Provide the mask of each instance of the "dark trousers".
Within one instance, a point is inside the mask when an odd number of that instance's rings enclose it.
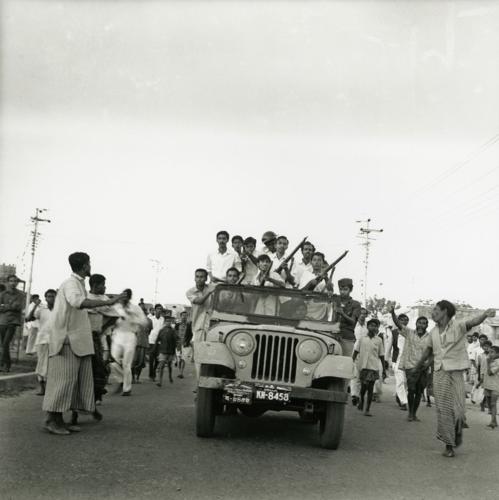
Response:
[[[96,401],[101,401],[103,395],[107,393],[106,387],[109,371],[103,359],[103,355],[99,332],[92,332],[93,336],[94,350],[94,354],[92,357],[92,365],[94,384],[94,393]]]
[[[17,329],[17,325],[0,325],[0,338],[2,353],[0,362],[0,366],[10,370],[11,364],[10,349],[10,345],[13,338]]]
[[[158,359],[157,346],[154,344],[149,344],[149,376],[151,379],[155,378],[157,368],[158,364]]]

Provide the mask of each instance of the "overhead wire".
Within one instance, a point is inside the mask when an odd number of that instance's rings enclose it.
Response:
[[[415,196],[428,190],[445,180],[467,165],[471,162],[477,157],[482,154],[489,149],[499,142],[499,133],[493,136],[474,151],[464,160],[453,166],[448,169],[438,176],[432,181],[422,186],[414,191],[411,196]]]

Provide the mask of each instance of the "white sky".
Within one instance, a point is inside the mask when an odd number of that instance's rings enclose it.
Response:
[[[368,291],[409,304],[421,298],[464,300],[475,306],[499,306],[498,283],[499,143],[480,149],[481,145],[499,134],[499,6],[492,2],[334,2],[97,1],[5,0],[1,3],[2,59],[1,84],[0,261],[19,264],[18,273],[27,278],[29,219],[36,207],[48,208],[52,224],[44,226],[35,265],[33,292],[58,286],[68,273],[67,254],[79,250],[91,253],[93,271],[107,275],[109,292],[131,286],[137,298],[152,299],[155,279],[150,258],[161,259],[165,268],[160,277],[160,297],[163,302],[185,302],[185,290],[192,285],[194,268],[205,265],[206,254],[215,248],[215,233],[220,229],[258,238],[267,229],[288,235],[292,246],[306,234],[331,260],[348,248],[350,253],[337,270],[337,278],[350,275],[357,285],[353,294],[360,299],[364,249],[358,245],[356,220],[368,217],[385,230],[372,247]]]

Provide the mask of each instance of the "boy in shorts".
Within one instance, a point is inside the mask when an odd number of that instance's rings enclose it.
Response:
[[[158,364],[159,378],[157,386],[161,388],[163,379],[165,364],[168,368],[169,378],[170,383],[173,383],[172,372],[172,365],[175,359],[177,342],[177,334],[172,325],[174,318],[170,316],[165,316],[165,323],[163,327],[159,332],[155,344],[158,354],[159,363]]]
[[[379,366],[380,360],[383,367],[382,377],[385,377],[384,351],[383,342],[378,335],[380,323],[378,319],[372,318],[367,323],[367,327],[368,331],[367,335],[357,340],[354,347],[353,358],[354,364],[358,357],[357,367],[361,384],[360,399],[358,405],[358,409],[364,412],[364,416],[372,416],[370,412],[370,408],[373,398],[374,386],[375,382],[379,377]],[[367,392],[367,403],[364,410],[364,403]]]

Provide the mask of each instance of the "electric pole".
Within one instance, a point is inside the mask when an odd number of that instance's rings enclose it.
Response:
[[[369,218],[366,220],[355,221],[366,226],[363,227],[361,226],[358,237],[364,241],[360,244],[365,247],[364,274],[364,280],[363,295],[364,307],[368,306],[367,305],[367,292],[368,274],[368,270],[370,251],[370,246],[375,239],[370,237],[371,233],[379,233],[383,232],[383,229],[374,229],[370,227],[371,218]]]
[[[149,260],[153,263],[153,267],[155,271],[155,286],[153,302],[153,308],[157,301],[159,279],[160,272],[164,269],[163,268],[162,264],[159,260],[155,259],[151,259]]]
[[[31,220],[34,225],[33,231],[31,233],[32,237],[31,246],[31,262],[29,276],[28,281],[26,303],[26,311],[29,306],[31,298],[31,291],[33,274],[34,262],[35,254],[39,237],[41,233],[38,230],[38,226],[40,222],[45,222],[49,223],[52,221],[48,219],[43,219],[39,217],[40,214],[47,211],[47,209],[36,208],[36,212],[34,217],[31,217]]]

